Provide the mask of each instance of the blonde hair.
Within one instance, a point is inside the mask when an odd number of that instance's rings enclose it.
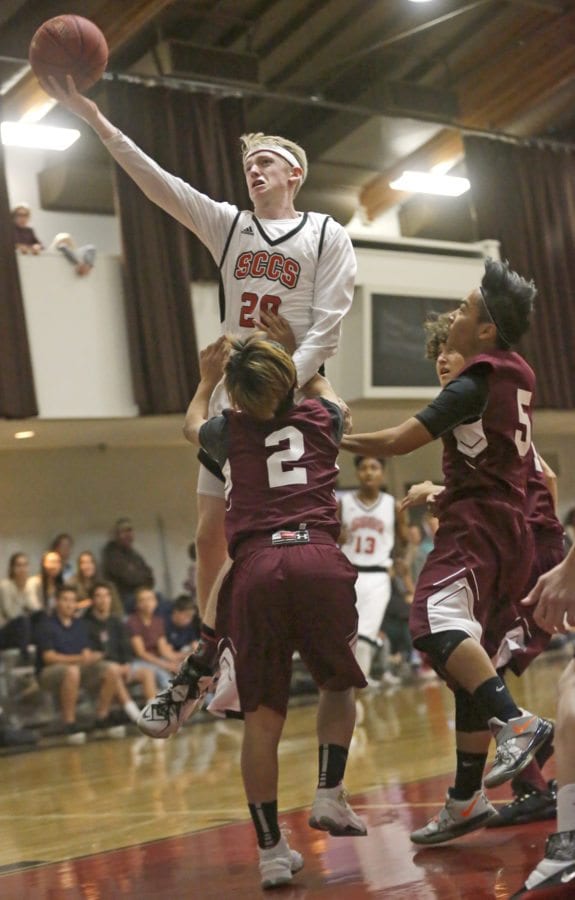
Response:
[[[267,135],[262,132],[250,133],[241,135],[240,140],[242,151],[242,160],[244,164],[248,155],[256,151],[261,147],[273,148],[274,146],[286,149],[295,156],[302,171],[302,175],[296,188],[294,196],[296,195],[307,178],[308,170],[308,164],[306,152],[301,146],[290,140],[276,135]]]
[[[446,344],[450,326],[451,313],[444,313],[442,314],[434,314],[434,318],[431,318],[424,322],[424,328],[426,335],[426,358],[432,360],[437,360],[441,350],[441,345]]]
[[[225,385],[234,406],[238,409],[259,420],[266,420],[288,408],[292,402],[297,379],[296,369],[291,356],[280,344],[266,339],[259,334],[246,340],[230,340],[232,351],[225,368]]]
[[[11,216],[14,217],[17,213],[21,211],[28,215],[31,213],[31,209],[29,205],[25,203],[19,203],[11,209]]]

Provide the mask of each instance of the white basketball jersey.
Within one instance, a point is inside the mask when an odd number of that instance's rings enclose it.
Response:
[[[358,567],[376,567],[388,568],[391,563],[391,557],[395,539],[395,500],[393,496],[383,492],[373,504],[368,505],[359,500],[356,492],[349,491],[341,496],[341,521],[347,532],[347,542],[340,547],[351,563]]]

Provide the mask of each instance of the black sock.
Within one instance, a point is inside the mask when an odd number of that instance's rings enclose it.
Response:
[[[203,623],[200,630],[200,639],[196,648],[190,655],[194,668],[203,674],[209,675],[213,674],[217,664],[217,648],[218,644],[214,630]]]
[[[281,834],[278,822],[277,805],[277,800],[257,804],[247,803],[257,835],[258,846],[263,849],[268,849],[276,845],[281,838]]]
[[[487,719],[495,717],[506,723],[510,718],[520,717],[522,713],[515,703],[504,682],[498,675],[487,680],[476,689],[472,696],[478,707]]]
[[[331,744],[323,744],[319,746],[319,765],[318,788],[332,788],[338,786],[343,780],[348,754],[348,749],[339,745]]]
[[[457,764],[455,784],[453,788],[449,788],[449,794],[453,799],[460,800],[464,800],[470,798],[475,792],[481,788],[483,773],[487,757],[487,754],[479,753],[473,753],[457,750]]]

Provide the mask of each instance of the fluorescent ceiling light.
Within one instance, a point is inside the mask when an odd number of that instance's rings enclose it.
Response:
[[[19,439],[19,440],[31,438],[35,436],[35,432],[33,431],[19,431],[21,432],[16,432],[14,435],[15,439]]]
[[[397,179],[389,184],[393,190],[417,193],[424,193],[447,196],[459,196],[470,189],[470,182],[466,178],[407,170]]]
[[[2,143],[7,146],[15,146],[31,148],[63,151],[72,145],[80,136],[80,130],[20,122],[13,122],[3,121],[0,126],[0,131]]]

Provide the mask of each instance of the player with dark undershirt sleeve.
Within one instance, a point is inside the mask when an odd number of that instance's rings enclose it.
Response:
[[[443,463],[445,489],[438,499],[440,524],[434,544],[418,580],[409,619],[414,646],[427,654],[435,668],[455,686],[457,732],[470,735],[488,727],[495,737],[497,746],[494,764],[482,783],[489,788],[519,775],[550,735],[552,724],[518,707],[494,667],[484,647],[485,637],[502,604],[520,600],[529,573],[534,544],[524,514],[531,436],[531,404],[536,377],[525,361],[510,349],[528,329],[536,287],[510,270],[508,264],[487,259],[482,284],[468,294],[452,317],[447,345],[462,354],[467,365],[425,409],[396,427],[368,434],[344,436],[341,447],[354,453],[389,456],[406,454],[441,437],[444,445]],[[481,763],[463,741],[462,752],[467,753],[468,782],[458,785],[457,796],[449,794],[439,816],[412,834],[413,842],[425,844],[443,841],[446,829],[452,837],[481,826],[496,813],[476,779]]]

